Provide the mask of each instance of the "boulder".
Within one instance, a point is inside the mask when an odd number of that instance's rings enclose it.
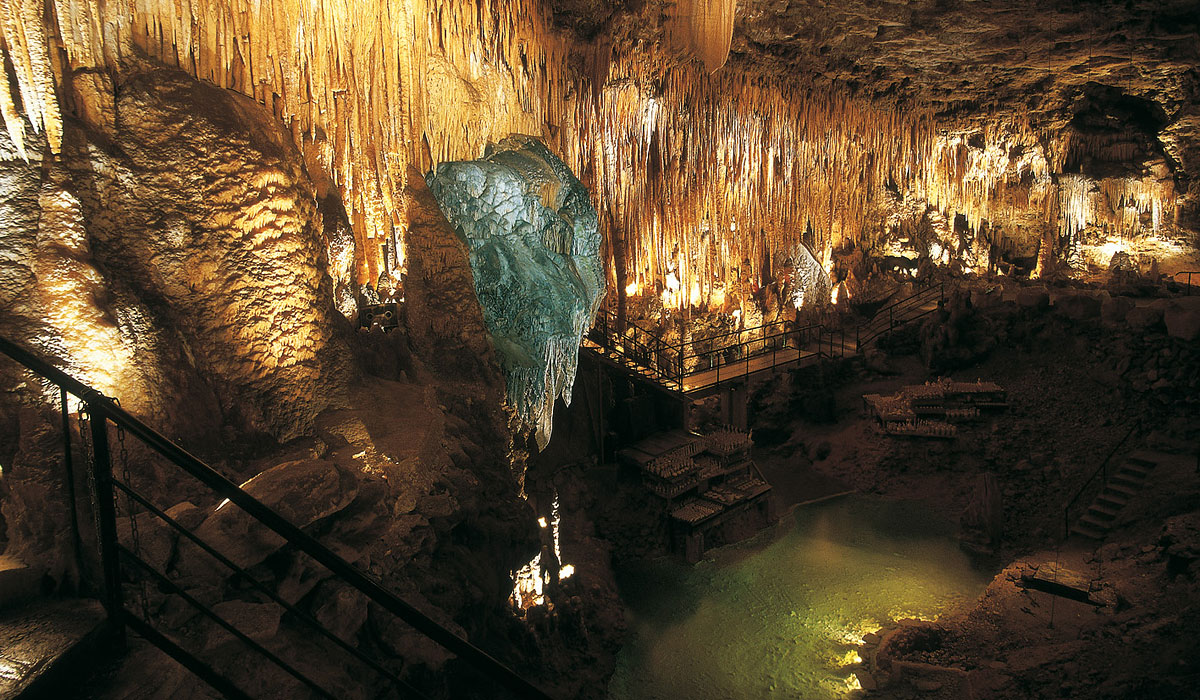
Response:
[[[864,354],[864,362],[867,369],[882,374],[888,375],[898,373],[888,360],[886,354],[873,347],[869,347]]]
[[[1114,325],[1119,324],[1124,322],[1128,313],[1136,306],[1133,300],[1128,297],[1111,297],[1103,301],[1101,307],[1101,318],[1104,323]]]
[[[1017,302],[1019,306],[1023,308],[1042,309],[1048,308],[1050,304],[1050,296],[1048,290],[1043,287],[1030,287],[1021,289],[1017,294]]]
[[[971,305],[978,310],[985,310],[999,306],[1003,300],[1003,291],[1000,287],[990,291],[986,291],[977,289],[971,291],[970,297]]]
[[[1167,305],[1163,315],[1163,319],[1170,336],[1186,341],[1192,341],[1200,337],[1200,297],[1185,297],[1171,300]]]
[[[183,527],[192,530],[198,527],[204,520],[206,516],[205,512],[200,508],[188,501],[184,501],[166,509],[165,513]]]
[[[1001,489],[994,473],[986,472],[978,476],[969,501],[960,518],[960,538],[963,544],[974,550],[990,551],[1002,534],[1003,520],[1003,509]]]
[[[1195,562],[1200,561],[1200,513],[1194,512],[1168,518],[1165,522],[1158,542],[1167,560],[1168,573],[1173,576],[1187,572]]]
[[[1087,294],[1072,294],[1059,298],[1054,305],[1054,309],[1057,314],[1073,320],[1081,320],[1097,318],[1101,315],[1101,301],[1097,297]]]
[[[176,533],[171,527],[152,513],[141,513],[134,516],[137,527],[137,540],[135,544],[129,517],[119,517],[116,522],[118,538],[121,543],[135,551],[140,558],[160,573],[165,573],[174,552]]]
[[[273,603],[254,603],[236,600],[218,603],[212,606],[213,612],[252,639],[260,643],[274,638],[278,632],[283,608]],[[211,650],[226,643],[235,642],[233,635],[221,628],[213,626],[206,643],[206,650]]]
[[[1128,311],[1125,317],[1126,324],[1133,330],[1149,330],[1161,324],[1163,319],[1163,314],[1162,310],[1151,305],[1149,306],[1136,306]]]
[[[285,462],[266,470],[243,484],[241,488],[297,527],[303,528],[343,510],[354,500],[358,490],[356,477],[323,460],[310,459]],[[241,567],[246,568],[260,563],[284,544],[285,540],[231,503],[221,502],[196,530],[198,536]],[[176,567],[184,574],[211,575],[213,565],[210,558],[190,546]]]
[[[340,638],[347,641],[353,641],[367,620],[368,614],[367,598],[355,590],[345,585],[335,584],[322,591],[314,608],[314,617],[324,626]]]

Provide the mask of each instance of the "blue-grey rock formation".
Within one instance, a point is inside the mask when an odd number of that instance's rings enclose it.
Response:
[[[450,223],[468,244],[475,288],[507,382],[508,402],[534,428],[539,447],[545,447],[550,437],[554,398],[561,396],[568,405],[578,362],[578,347],[603,297],[606,285],[599,256],[600,240],[597,215],[586,190],[567,166],[535,138],[515,134],[492,146],[483,160],[442,163],[428,178],[430,188]]]

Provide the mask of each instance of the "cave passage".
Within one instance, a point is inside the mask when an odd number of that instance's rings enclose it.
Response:
[[[781,698],[838,698],[859,687],[852,668],[862,636],[891,621],[909,618],[930,619],[978,596],[994,572],[976,568],[956,544],[954,523],[930,520],[930,508],[918,502],[888,502],[857,496],[798,508],[774,530],[727,549],[693,567],[667,557],[642,563],[617,573],[622,595],[631,609],[631,638],[620,654],[609,689],[610,700]]]

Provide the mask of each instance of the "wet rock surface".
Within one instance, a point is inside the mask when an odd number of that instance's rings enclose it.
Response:
[[[992,561],[1012,561],[969,610],[930,622],[900,624],[880,653],[870,644],[859,680],[874,698],[964,697],[966,692],[988,698],[1135,697],[1188,697],[1194,666],[1182,633],[1200,618],[1194,549],[1195,510],[1200,483],[1195,467],[1195,444],[1200,435],[1192,387],[1199,381],[1195,345],[1170,336],[1161,325],[1149,330],[1084,314],[1076,318],[1042,305],[1021,306],[1015,292],[999,305],[973,305],[968,314],[988,317],[996,331],[997,346],[984,358],[953,373],[954,378],[998,380],[1009,393],[1009,411],[963,426],[955,444],[892,442],[881,445],[873,429],[840,422],[826,428],[807,424],[794,440],[830,439],[832,456],[812,467],[889,498],[935,496],[929,506],[948,513],[966,507],[964,523],[982,521],[977,472],[985,469],[995,473],[1003,513]],[[1061,546],[1063,507],[1131,428],[1131,439],[1113,459],[1146,447],[1165,455],[1137,495],[1121,510],[1106,542],[1071,541]],[[869,391],[886,393],[921,376],[917,355],[889,358],[905,377],[867,375]],[[1090,602],[1079,602],[1029,587],[1028,576],[1039,576],[1084,590]],[[1171,301],[1131,298],[1130,314],[1145,309],[1161,314]],[[1076,294],[1094,300],[1096,291],[1053,288],[1055,307]],[[838,391],[843,416],[864,389],[856,385],[848,397]],[[1085,494],[1076,519],[1093,495]]]

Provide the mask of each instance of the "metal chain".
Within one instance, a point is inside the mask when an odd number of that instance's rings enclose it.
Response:
[[[85,471],[87,475],[88,493],[96,543],[96,552],[99,553],[103,551],[100,522],[99,499],[96,486],[95,473],[94,450],[91,439],[91,418],[88,412],[87,405],[81,402],[78,418],[82,457],[85,463]]]
[[[126,487],[132,488],[132,480],[129,465],[128,452],[125,441],[125,430],[120,424],[115,423],[118,448],[118,459],[121,472],[121,477]],[[140,532],[132,498],[127,491],[125,495],[126,509],[129,519],[132,541],[132,550],[136,556],[143,557],[142,550],[140,546]],[[147,583],[144,576],[139,576],[139,584],[138,588],[139,602],[143,620],[149,622],[149,609],[147,589]],[[115,398],[111,400],[119,407],[120,401]]]

